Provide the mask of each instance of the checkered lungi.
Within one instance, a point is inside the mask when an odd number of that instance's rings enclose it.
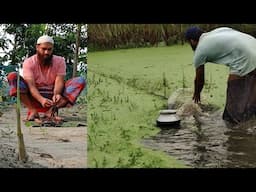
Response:
[[[75,77],[65,82],[64,91],[63,89],[62,96],[69,100],[70,105],[74,105],[78,97],[86,85],[86,82],[84,78],[80,76],[81,77]],[[12,72],[8,74],[7,78],[9,85],[9,95],[12,96],[16,96],[17,92],[17,74],[16,72]],[[24,79],[20,76],[20,93],[24,93],[28,95],[31,99],[32,104],[37,108],[42,108],[41,104],[36,100],[33,98],[29,90],[28,85]],[[53,90],[51,90],[43,88],[39,88],[38,90],[43,97],[50,99],[52,99],[53,95]]]

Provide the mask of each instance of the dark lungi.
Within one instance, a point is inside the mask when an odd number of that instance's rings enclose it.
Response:
[[[245,121],[255,116],[256,114],[256,69],[248,74],[242,77],[235,78],[233,79],[228,81],[227,90],[226,100],[226,104],[223,115],[223,119],[233,123],[237,123]]]

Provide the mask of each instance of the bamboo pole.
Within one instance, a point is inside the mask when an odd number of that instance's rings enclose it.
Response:
[[[21,108],[20,95],[20,76],[19,74],[20,66],[18,63],[18,67],[17,88],[17,102],[16,106],[17,122],[17,130],[18,142],[19,156],[19,160],[25,162],[26,162],[26,154],[25,147],[24,143],[23,136],[21,129],[20,108]]]

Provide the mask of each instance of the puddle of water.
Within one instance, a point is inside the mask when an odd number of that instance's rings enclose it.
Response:
[[[222,119],[222,111],[218,111],[211,114],[210,117],[203,117],[203,124],[198,124],[193,117],[189,117],[182,120],[179,128],[167,128],[163,129],[155,136],[142,141],[144,145],[153,149],[161,150],[178,159],[183,161],[188,166],[199,168],[237,168],[235,167],[244,168],[256,167],[256,120],[252,120],[237,126],[227,125]]]

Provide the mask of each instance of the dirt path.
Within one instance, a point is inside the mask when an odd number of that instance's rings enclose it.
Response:
[[[17,127],[15,106],[10,106],[4,109],[1,117],[0,118],[0,168],[7,168],[11,167],[38,168],[42,167],[53,168],[86,168],[87,162],[87,131],[85,113],[81,113],[83,106],[79,105],[68,109],[61,109],[59,113],[71,122],[71,126],[67,124],[61,127],[36,127],[26,126],[22,120],[22,131],[28,159],[27,163],[23,163],[17,160],[18,154],[17,140],[16,131]],[[26,115],[26,111],[23,107],[21,113],[23,119]]]

